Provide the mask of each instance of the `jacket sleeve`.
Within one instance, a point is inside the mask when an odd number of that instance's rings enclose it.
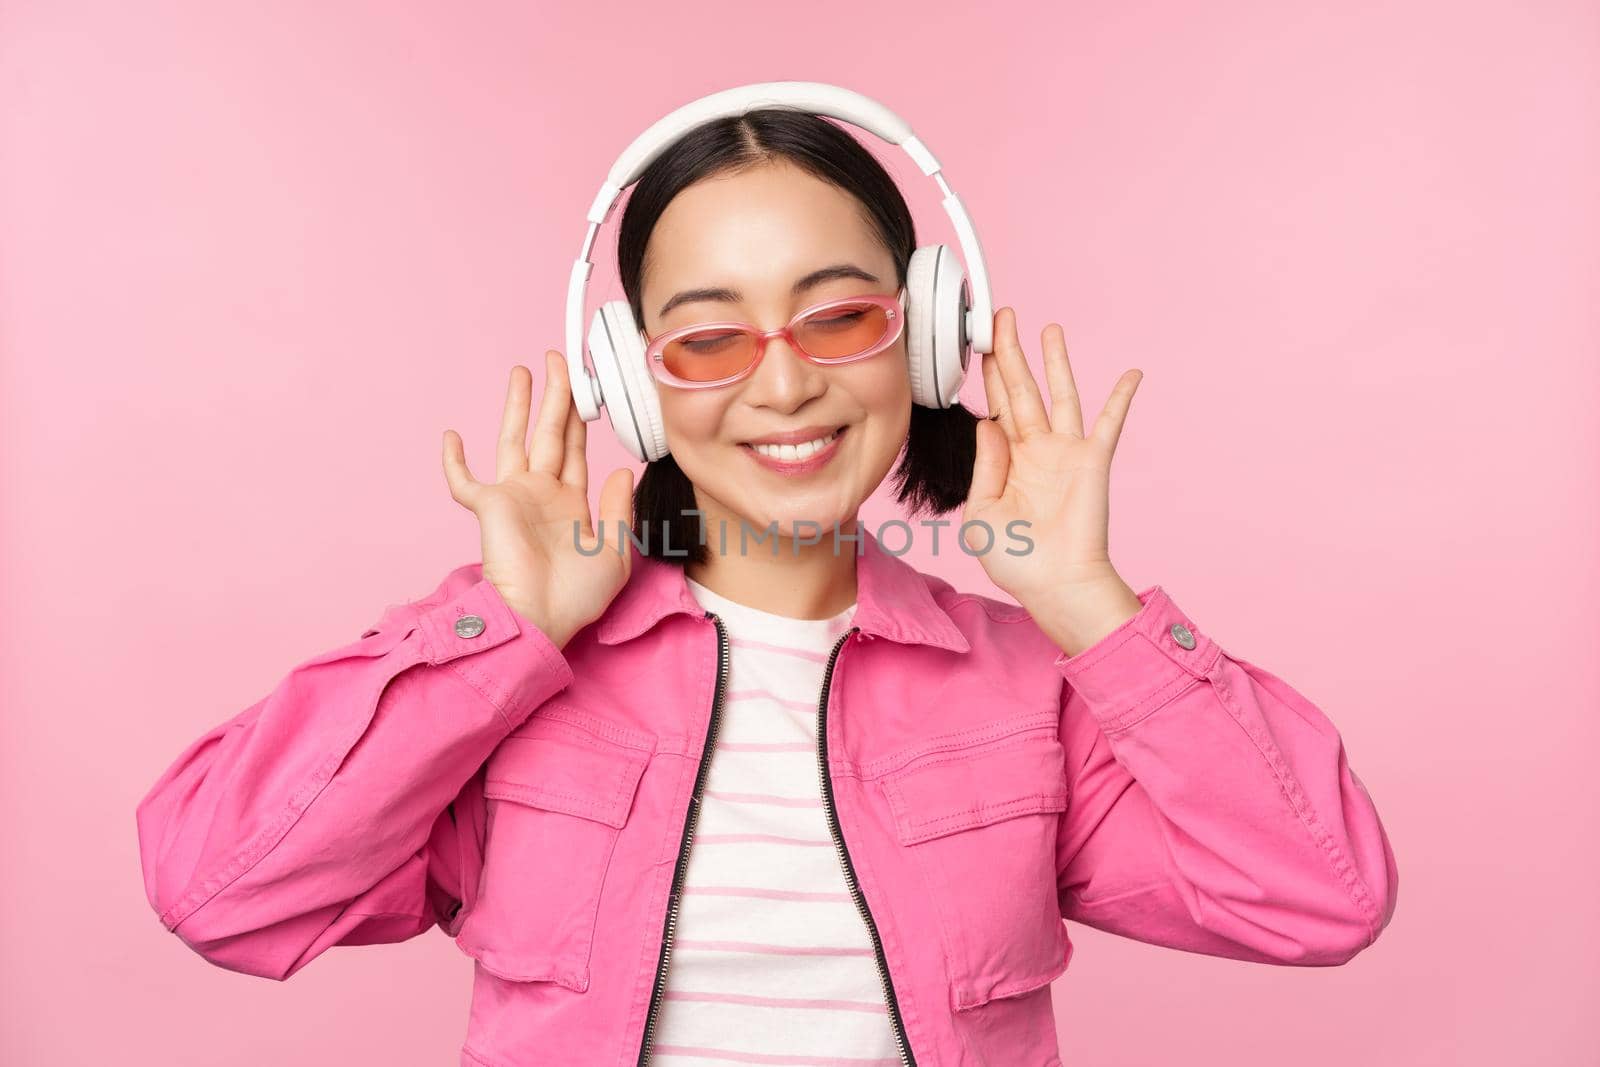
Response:
[[[571,667],[547,635],[512,611],[476,563],[454,569],[427,598],[390,607],[360,638],[296,665],[264,698],[196,740],[165,770],[136,808],[136,823],[146,894],[163,925],[202,956],[225,969],[284,980],[332,946],[402,941],[439,924],[454,936],[475,894],[483,847],[482,766],[498,743],[535,708],[572,681]]]
[[[1342,964],[1373,942],[1392,916],[1399,886],[1395,858],[1371,797],[1349,766],[1339,732],[1320,710],[1278,677],[1219,648],[1156,584],[1139,593],[1140,611],[1090,648],[1054,663],[1065,680],[1061,723],[1070,798],[1057,841],[1058,895],[1062,917],[1151,944],[1249,961],[1309,966]]]

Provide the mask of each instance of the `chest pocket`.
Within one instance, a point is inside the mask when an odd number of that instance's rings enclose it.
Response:
[[[551,981],[581,993],[588,988],[590,955],[601,893],[617,838],[629,818],[638,784],[653,750],[652,738],[607,724],[591,723],[589,729],[566,719],[538,716],[524,724],[493,752],[485,769],[486,820],[484,861],[477,898],[457,937],[459,946],[493,974],[512,981]]]
[[[1060,815],[1068,806],[1064,749],[1056,733],[1056,720],[1036,717],[1019,722],[1017,731],[996,740],[943,749],[884,776],[881,783],[892,812],[897,836],[923,875],[940,918],[943,945],[952,981],[951,1004],[955,1010],[973,1009],[995,998],[1017,996],[1043,987],[1065,970],[1072,950],[1060,913],[1056,892],[1055,847]]]

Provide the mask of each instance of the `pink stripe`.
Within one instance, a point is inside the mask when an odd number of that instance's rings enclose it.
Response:
[[[679,938],[673,943],[680,947],[696,948],[713,951],[739,952],[778,955],[834,956],[872,956],[874,951],[869,947],[829,946],[790,946],[738,941],[706,940]]]
[[[833,1057],[812,1055],[800,1056],[743,1052],[732,1050],[693,1046],[655,1044],[651,1046],[653,1053],[667,1056],[676,1055],[694,1056],[740,1063],[775,1065],[782,1067],[900,1067],[900,1060],[889,1058]]]
[[[794,656],[816,662],[825,663],[828,658],[826,654],[805,649],[742,638],[735,637],[730,639],[730,644],[734,646],[756,649]]]
[[[785,837],[779,833],[695,833],[693,842],[697,845],[797,845],[803,848],[829,848],[833,841],[816,841],[801,837]]]
[[[786,699],[768,690],[759,688],[728,692],[728,700],[733,701],[760,699],[768,700],[793,710],[806,711],[816,711],[816,704],[808,702]]]
[[[740,793],[715,790],[706,790],[704,795],[717,799],[737,803],[765,804],[790,807],[818,808],[822,806],[821,798],[786,797],[777,795],[758,793]]]
[[[749,897],[784,900],[806,901],[851,902],[849,893],[772,889],[738,886],[700,885],[689,884],[682,888],[685,895],[707,895]]]
[[[757,843],[782,844],[809,847],[826,847],[831,845],[831,841],[821,840],[800,839],[771,834],[741,833],[731,833],[723,834],[710,833],[696,835],[695,844],[710,843],[718,844]]]
[[[720,742],[715,746],[719,750],[750,752],[815,752],[815,745],[809,742],[753,743]]]
[[[879,1015],[884,1015],[888,1012],[885,1003],[828,999],[767,997],[732,993],[685,991],[668,991],[665,999],[671,999],[740,1004],[755,1006],[850,1011]]]

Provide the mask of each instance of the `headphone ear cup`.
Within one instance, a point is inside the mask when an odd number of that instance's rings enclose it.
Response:
[[[618,438],[635,458],[647,462],[662,458],[668,453],[656,384],[646,365],[644,341],[626,301],[614,300],[604,304],[596,311],[589,336],[589,351],[600,383],[605,411]]]
[[[965,333],[965,314],[970,301],[961,259],[945,244],[920,247],[913,254],[907,269],[907,315],[906,330],[909,368],[914,402],[924,407],[949,408],[955,401],[965,377],[971,347]]]

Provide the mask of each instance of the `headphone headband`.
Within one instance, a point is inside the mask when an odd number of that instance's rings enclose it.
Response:
[[[917,140],[908,124],[884,105],[851,91],[836,86],[807,82],[770,82],[736,87],[714,93],[678,108],[645,130],[622,152],[608,174],[607,185],[621,189],[636,180],[657,155],[678,138],[703,122],[762,108],[788,107],[840,119],[907,150],[928,175],[940,170],[940,165]]]
[[[939,162],[898,115],[877,101],[842,87],[816,82],[784,81],[750,84],[716,92],[679,107],[647,128],[618,156],[588,211],[586,236],[569,278],[566,318],[566,356],[574,400],[584,422],[598,418],[601,404],[600,381],[584,367],[583,318],[587,284],[594,265],[589,259],[598,230],[610,214],[624,189],[636,181],[655,158],[691,129],[718,118],[736,116],[759,108],[784,107],[840,119],[906,151],[924,174],[934,178],[944,194],[943,205],[954,225],[969,278],[971,303],[964,329],[974,352],[992,352],[992,303],[987,268],[978,239],[965,208],[942,174]]]

